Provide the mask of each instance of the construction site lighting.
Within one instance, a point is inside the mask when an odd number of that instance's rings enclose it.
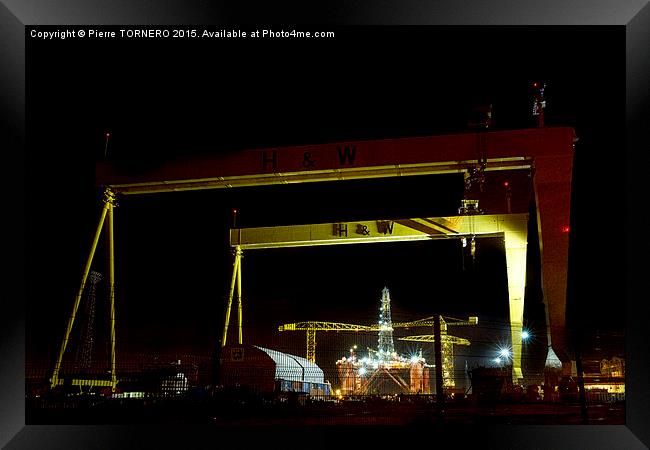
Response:
[[[523,330],[521,334],[522,339],[525,340],[529,339],[531,336],[530,332],[526,330]]]

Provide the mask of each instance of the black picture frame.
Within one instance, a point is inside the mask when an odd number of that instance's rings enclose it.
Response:
[[[444,25],[459,24],[495,25],[542,24],[620,25],[626,27],[627,101],[627,126],[625,163],[627,197],[625,203],[625,223],[626,263],[629,267],[626,287],[627,309],[627,413],[625,426],[552,426],[482,427],[474,432],[447,426],[447,434],[466,442],[493,448],[641,448],[650,445],[650,434],[644,425],[650,422],[646,406],[650,398],[647,387],[649,346],[645,323],[646,309],[643,281],[645,271],[643,235],[647,222],[643,201],[646,187],[642,170],[647,159],[648,87],[650,56],[648,52],[650,8],[643,2],[609,0],[597,3],[583,1],[570,4],[547,2],[518,2],[517,6],[505,1],[463,3],[462,7],[450,0],[429,5],[423,2],[402,2],[398,4],[330,5],[322,10],[316,6],[247,8],[242,2],[238,6],[201,2],[168,2],[164,11],[153,2],[130,2],[128,7],[119,9],[99,1],[88,2],[62,1],[56,3],[39,1],[5,2],[0,7],[0,41],[6,51],[2,51],[2,123],[9,125],[2,134],[6,173],[3,201],[4,206],[3,235],[8,237],[9,272],[5,272],[5,316],[2,344],[3,363],[0,368],[4,382],[1,406],[2,427],[0,441],[7,448],[147,448],[160,438],[160,427],[70,426],[24,426],[24,287],[30,276],[24,272],[24,243],[29,237],[24,234],[24,155],[23,150],[25,141],[24,108],[25,103],[24,34],[26,25],[49,24],[202,23],[263,23],[420,24]],[[166,428],[165,446],[188,446],[189,441],[195,442],[194,448],[223,440],[222,432],[191,427],[179,427],[173,431]],[[298,445],[303,439],[317,436],[302,430],[273,429],[269,435],[285,441],[285,445]],[[265,437],[240,430],[234,432],[242,442],[264,442]]]

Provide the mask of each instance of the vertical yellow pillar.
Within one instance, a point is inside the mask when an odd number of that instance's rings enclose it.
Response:
[[[237,270],[237,289],[238,311],[238,342],[240,345],[243,343],[242,328],[242,300],[241,277],[241,272],[243,253],[239,246],[236,251],[239,253],[239,262]]]
[[[109,260],[109,275],[110,309],[110,334],[111,352],[110,356],[111,360],[111,385],[113,393],[116,389],[117,382],[116,373],[116,351],[115,344],[116,340],[115,335],[115,278],[114,255],[114,228],[113,223],[114,201],[114,196],[112,196],[107,200],[108,208],[108,226]]]
[[[505,240],[505,247],[507,270],[511,339],[512,343],[512,372],[513,382],[518,383],[523,377],[521,365],[522,349],[522,335],[525,290],[527,243],[527,220],[511,220],[506,223]]]

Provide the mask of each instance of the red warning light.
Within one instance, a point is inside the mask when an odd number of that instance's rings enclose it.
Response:
[[[533,87],[536,87],[534,88],[538,87],[538,83],[536,82],[534,82],[533,85]]]
[[[568,226],[563,226],[562,228],[562,232],[565,233],[569,233],[570,231],[570,227]]]
[[[510,186],[509,185],[509,182],[507,181],[502,184],[506,187]]]
[[[105,134],[106,138],[110,137],[110,133],[106,132],[108,133]]]

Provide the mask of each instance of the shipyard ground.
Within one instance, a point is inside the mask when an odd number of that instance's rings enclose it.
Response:
[[[33,398],[26,403],[26,424],[94,424],[98,425],[127,424],[209,424],[213,426],[265,426],[272,425],[345,426],[370,425],[389,426],[451,424],[462,424],[565,425],[594,424],[625,425],[625,402],[619,402],[587,405],[586,421],[581,414],[580,404],[573,402],[552,403],[538,402],[495,402],[480,404],[471,401],[446,403],[441,413],[435,403],[422,401],[404,401],[400,402],[375,399],[335,402],[320,402],[269,404],[247,404],[243,402],[224,402],[211,399],[197,401],[180,398],[156,399],[122,399],[79,398],[54,401]]]

